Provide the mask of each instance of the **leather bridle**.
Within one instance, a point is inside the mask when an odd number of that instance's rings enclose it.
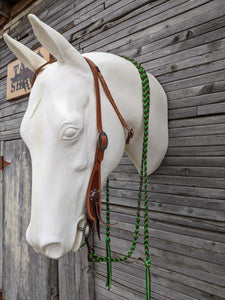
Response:
[[[99,79],[101,83],[104,90],[118,117],[122,124],[128,132],[126,143],[127,145],[133,136],[134,132],[133,128],[128,125],[121,114],[110,92],[105,80],[100,71],[93,61],[86,57],[84,57],[90,67],[93,74],[95,87],[96,99],[96,111],[97,123],[98,137],[96,145],[94,166],[91,174],[88,186],[87,193],[87,208],[88,220],[92,225],[96,224],[96,231],[100,240],[100,222],[104,223],[101,218],[101,163],[104,157],[104,152],[108,145],[108,139],[107,135],[103,130],[102,126],[101,103],[101,98],[99,84]],[[41,66],[35,71],[32,82],[32,87],[37,76],[43,69],[47,64],[51,63],[56,61],[56,59],[51,57],[50,60]]]
[[[119,111],[117,106],[113,99],[105,80],[100,71],[98,67],[89,59],[85,57],[85,58],[91,69],[94,77],[95,88],[96,94],[96,103],[97,119],[98,139],[96,147],[95,160],[87,191],[87,211],[89,220],[96,223],[96,231],[100,240],[99,220],[105,225],[101,218],[101,163],[104,157],[104,152],[108,145],[108,139],[107,135],[103,130],[102,126],[101,109],[101,102],[99,84],[99,79],[105,91],[107,96],[111,103],[123,126],[127,129],[128,133],[126,141],[127,145],[134,134],[134,131],[131,126],[130,128]]]

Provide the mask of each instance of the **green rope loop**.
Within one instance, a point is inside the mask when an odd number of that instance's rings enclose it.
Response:
[[[144,123],[144,132],[143,139],[142,156],[139,185],[137,205],[136,223],[133,240],[132,241],[131,247],[127,254],[123,257],[115,258],[111,256],[110,243],[110,218],[109,195],[109,178],[107,178],[106,185],[106,237],[105,241],[106,245],[106,256],[97,256],[97,253],[91,252],[89,258],[94,262],[107,262],[107,280],[106,284],[109,289],[111,285],[112,271],[111,262],[122,262],[127,260],[134,253],[139,235],[142,192],[144,184],[144,242],[145,256],[146,278],[146,300],[150,300],[151,295],[150,269],[151,263],[149,255],[149,244],[148,221],[148,203],[147,180],[147,161],[148,139],[149,114],[150,104],[150,89],[148,76],[146,72],[142,66],[134,60],[130,58],[121,55],[121,56],[134,64],[138,70],[141,78],[142,84],[143,111]]]

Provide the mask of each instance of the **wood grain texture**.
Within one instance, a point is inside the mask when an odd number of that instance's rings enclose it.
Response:
[[[149,179],[148,189],[149,193],[150,238],[152,265],[152,300],[223,300],[225,296],[225,191],[224,183],[225,173],[225,106],[224,102],[225,80],[225,40],[224,25],[225,5],[224,0],[165,0],[151,1],[91,0],[71,0],[61,1],[44,0],[34,5],[31,12],[62,33],[80,52],[93,51],[103,51],[130,56],[141,62],[146,69],[156,76],[167,92],[169,111],[169,148],[160,168]],[[16,195],[26,193],[22,183],[15,183],[16,178],[23,182],[30,181],[23,176],[28,172],[29,164],[16,165],[16,171],[5,175],[3,189],[14,201],[2,204],[10,221],[3,225],[3,251],[7,251],[6,256],[0,255],[0,276],[2,259],[4,272],[17,264],[14,260],[10,262],[9,257],[17,257],[11,248],[18,249],[18,257],[26,256],[28,263],[19,266],[20,271],[10,272],[3,279],[3,289],[11,290],[8,300],[13,300],[17,291],[20,299],[36,299],[33,280],[35,271],[41,279],[37,280],[43,290],[38,289],[40,299],[80,300],[87,299],[105,300],[145,299],[145,286],[143,236],[143,218],[141,222],[141,234],[134,257],[126,263],[113,264],[112,288],[109,292],[105,287],[106,264],[91,264],[87,262],[85,249],[65,257],[58,264],[41,259],[29,250],[27,255],[25,244],[19,245],[17,238],[19,225],[21,237],[29,214],[27,204],[18,202]],[[126,154],[117,169],[110,175],[112,220],[119,221],[117,226],[111,228],[112,238],[112,253],[116,256],[125,255],[130,246],[134,229],[138,183],[138,174]],[[18,140],[20,123],[27,106],[27,97],[6,103],[6,76],[7,66],[14,58],[0,38],[0,139],[5,150],[12,154],[12,158],[22,155],[24,149]],[[39,45],[27,20],[19,18],[11,23],[10,34],[32,49]],[[94,237],[95,250],[100,254],[105,255],[105,246]],[[24,272],[28,265],[31,273],[26,284],[26,274],[21,281],[18,276]],[[26,210],[25,219],[20,216],[22,210]],[[103,218],[105,218],[105,206],[103,198]],[[102,238],[104,242],[104,229],[101,227]],[[9,239],[9,233],[13,231],[13,239]],[[10,279],[16,282],[10,287]],[[32,265],[30,259],[35,260]]]
[[[51,261],[35,253],[32,248],[28,245],[25,239],[25,232],[28,225],[30,212],[30,195],[31,173],[29,153],[24,144],[20,139],[15,141],[9,141],[4,143],[4,153],[11,162],[10,168],[5,168],[3,180],[4,190],[3,198],[4,200],[4,217],[3,221],[4,225],[3,234],[3,294],[5,298],[14,300],[19,299],[40,299],[41,294],[43,300],[51,299],[51,287],[49,286]]]
[[[87,258],[88,254],[86,247],[81,249],[76,253],[71,253],[66,256],[59,261],[59,295],[60,299],[64,299],[71,300],[75,299],[86,300],[95,300],[95,289],[94,270],[94,266],[92,262],[88,262]]]
[[[3,181],[2,183],[3,176],[3,172],[0,171],[0,289],[2,289],[2,277],[3,259]],[[1,140],[0,145],[0,155],[3,156],[3,143]]]

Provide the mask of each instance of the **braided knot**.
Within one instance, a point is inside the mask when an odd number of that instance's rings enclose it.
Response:
[[[110,237],[108,235],[105,240],[106,245],[108,243],[110,243]]]
[[[149,268],[150,266],[151,268],[151,264],[150,259],[147,259],[145,262],[145,266]]]

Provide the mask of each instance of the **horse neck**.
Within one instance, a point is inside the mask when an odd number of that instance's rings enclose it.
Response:
[[[93,60],[103,74],[110,91],[118,107],[120,112],[129,126],[133,126],[135,133],[128,146],[125,144],[127,132],[123,127],[119,119],[102,88],[101,89],[102,117],[103,129],[109,135],[109,147],[105,153],[105,158],[102,165],[102,182],[108,175],[119,163],[124,151],[128,154],[138,171],[140,171],[142,152],[143,134],[144,130],[143,121],[142,85],[139,73],[134,65],[125,59],[112,54],[104,53],[93,53],[84,54],[87,57]],[[167,149],[168,143],[167,99],[164,91],[160,84],[152,75],[148,74],[151,90],[151,100],[149,120],[149,141],[147,167],[149,175],[157,169],[165,155]]]

